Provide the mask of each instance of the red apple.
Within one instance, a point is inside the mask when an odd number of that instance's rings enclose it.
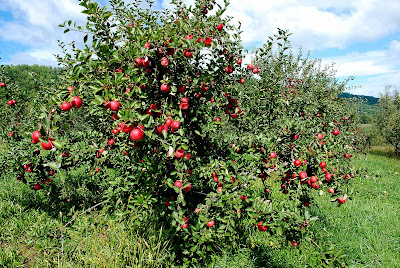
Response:
[[[252,64],[248,64],[247,67],[248,70],[253,70],[254,68],[254,66]]]
[[[225,70],[227,74],[231,74],[233,71],[233,70],[232,66],[227,66],[225,69]]]
[[[301,180],[305,180],[303,179],[307,178],[307,172],[302,171],[302,172],[299,173],[299,176]]]
[[[43,187],[39,184],[35,184],[34,186],[34,190],[38,191],[39,190]]]
[[[270,155],[270,159],[278,158],[277,157],[277,156],[276,152],[271,152]]]
[[[114,111],[118,111],[120,107],[120,103],[117,101],[114,100],[110,102],[110,110]]]
[[[182,186],[182,182],[180,181],[176,181],[174,184],[175,187],[181,188]]]
[[[326,162],[320,162],[319,166],[322,168],[326,168]]]
[[[173,119],[168,118],[165,123],[165,124],[167,127],[167,128],[171,126],[173,121],[171,120]]]
[[[163,67],[167,67],[169,65],[169,61],[168,58],[164,57],[162,58],[161,59],[161,64]]]
[[[51,150],[53,146],[53,145],[50,139],[48,139],[48,143],[42,142],[41,141],[41,145],[44,150]]]
[[[150,49],[151,48],[150,44],[146,42],[144,46],[146,48]]]
[[[337,129],[333,130],[332,134],[333,132],[333,136],[334,134],[335,136],[339,135],[339,131],[340,130]]]
[[[328,192],[332,194],[333,192],[334,194],[334,189],[332,188],[328,188]]]
[[[69,103],[67,102],[63,102],[65,103],[62,103],[61,108],[63,111],[67,111],[71,109],[72,107],[73,106]]]
[[[144,137],[144,131],[143,133],[142,129],[138,128],[134,128],[130,133],[130,139],[134,141],[138,141],[143,139]]]
[[[338,198],[337,200],[339,204],[344,204],[346,201],[346,199],[344,198]]]
[[[323,138],[323,134],[319,133],[318,132],[317,136],[319,140],[322,140]]]
[[[162,92],[167,93],[169,92],[170,88],[167,84],[162,84],[161,87],[160,86]]]
[[[253,71],[254,74],[256,74],[260,71],[259,70],[258,68],[254,68]]]
[[[174,120],[171,124],[172,129],[176,130],[179,129],[180,125],[180,122],[176,120]]]
[[[6,87],[6,83],[5,82],[1,82],[0,85],[2,87]]]
[[[34,131],[32,134],[32,141],[35,141],[36,143],[40,141],[39,138],[41,137],[40,132],[41,131]]]
[[[213,220],[211,220],[207,222],[207,226],[210,227],[211,227],[215,224]]]
[[[224,25],[221,23],[217,26],[216,25],[216,29],[219,31],[222,31]]]
[[[263,221],[260,221],[257,226],[259,231],[267,231],[268,227],[269,226],[263,226],[262,223],[263,225]]]
[[[297,167],[301,165],[303,163],[298,159],[297,158],[294,162],[294,165]]]
[[[180,158],[184,157],[185,154],[183,149],[179,149],[175,151],[175,157],[179,159]]]
[[[191,190],[192,186],[192,184],[188,184],[190,185],[182,189],[186,192],[189,192]]]
[[[71,102],[72,107],[75,108],[80,108],[82,105],[82,99],[78,96],[74,96]]]

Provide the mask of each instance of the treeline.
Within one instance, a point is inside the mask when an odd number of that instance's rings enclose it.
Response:
[[[59,80],[63,70],[62,68],[53,67],[49,66],[33,65],[5,65],[4,70],[7,75],[14,83],[20,87],[20,89],[28,93],[32,90],[39,90],[38,86],[41,87],[48,87],[52,85],[55,81]]]
[[[64,70],[58,67],[35,65],[4,65],[4,70],[9,78],[13,81],[24,91],[28,94],[32,90],[38,90],[43,87],[47,87],[51,86],[53,82],[57,81]],[[372,124],[377,113],[379,99],[371,96],[359,95],[355,95],[348,93],[341,93],[338,97],[352,99],[358,99],[362,101],[361,105],[359,107],[359,120],[361,124]]]
[[[360,100],[361,102],[358,109],[359,115],[359,122],[362,124],[371,124],[373,123],[377,113],[378,107],[379,98],[374,97],[370,96],[360,95],[355,95],[348,93],[342,93],[338,96],[342,98],[343,98]]]

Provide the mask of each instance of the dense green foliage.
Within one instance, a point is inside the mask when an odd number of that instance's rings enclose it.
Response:
[[[379,130],[381,134],[387,141],[390,144],[394,147],[397,153],[400,153],[400,95],[398,91],[394,90],[393,92],[389,92],[389,86],[379,100],[379,106],[376,121],[376,125]]]

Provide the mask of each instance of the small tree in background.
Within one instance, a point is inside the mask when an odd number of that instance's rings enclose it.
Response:
[[[382,136],[386,139],[388,143],[395,147],[396,153],[400,153],[400,94],[396,88],[393,92],[389,92],[392,86],[385,86],[385,93],[380,96],[376,124]]]

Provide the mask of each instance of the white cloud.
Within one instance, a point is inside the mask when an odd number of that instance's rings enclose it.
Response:
[[[243,32],[242,37],[244,45],[248,47],[266,42],[269,36],[277,33],[277,28],[287,29],[294,34],[290,37],[293,47],[302,46],[304,50],[321,51],[328,49],[344,49],[351,45],[368,43],[400,32],[400,22],[398,15],[400,8],[400,1],[360,0],[355,1],[337,0],[231,0],[226,14],[234,17],[233,23],[241,22]],[[57,41],[82,40],[82,35],[78,33],[63,34],[63,29],[59,28],[58,24],[70,19],[83,26],[85,22],[85,15],[81,13],[82,8],[77,0],[8,0],[0,0],[0,10],[12,12],[13,20],[4,22],[0,20],[0,38],[28,46],[29,50],[13,55],[10,63],[14,64],[23,63],[36,63],[56,66],[56,62],[53,55],[60,53]],[[394,40],[386,48],[364,52],[354,52],[338,57],[324,59],[325,63],[336,62],[337,75],[344,77],[352,75],[359,77],[354,82],[362,81],[363,87],[356,90],[363,90],[364,94],[379,95],[375,91],[382,91],[385,84],[400,84],[397,73],[400,68],[400,41]],[[169,7],[170,0],[160,0],[155,3],[155,8],[164,7]],[[187,4],[193,4],[195,0],[183,0]],[[251,56],[247,56],[243,62],[248,62]],[[107,0],[101,0],[102,4],[106,4]],[[217,0],[220,4],[223,0]]]

